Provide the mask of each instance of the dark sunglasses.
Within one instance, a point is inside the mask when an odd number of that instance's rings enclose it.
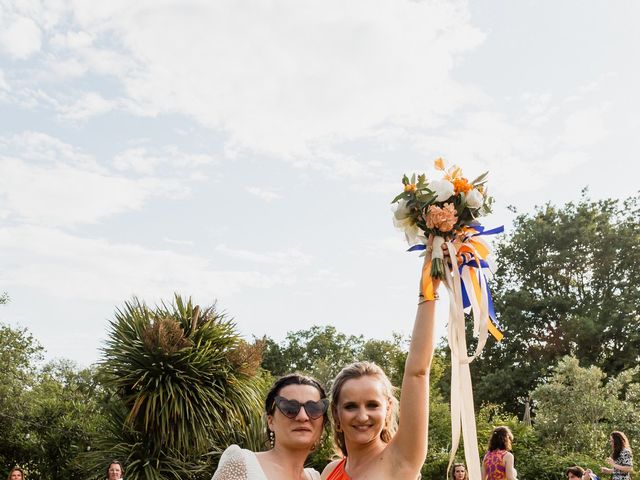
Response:
[[[276,396],[274,402],[280,412],[287,417],[291,419],[295,419],[299,413],[300,409],[304,407],[307,416],[313,419],[321,418],[327,411],[329,404],[329,400],[325,398],[315,402],[310,400],[302,404],[296,400],[290,400],[280,396]]]

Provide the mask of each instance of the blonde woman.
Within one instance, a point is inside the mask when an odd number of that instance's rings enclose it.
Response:
[[[334,431],[334,439],[343,458],[330,463],[322,472],[322,480],[412,480],[418,478],[427,453],[429,390],[429,375],[434,349],[435,315],[435,301],[420,297],[403,378],[400,402],[402,421],[398,427],[396,419],[398,406],[391,383],[381,368],[371,362],[359,362],[345,367],[334,380],[331,393],[331,409]],[[439,281],[435,279],[434,290],[438,289]]]

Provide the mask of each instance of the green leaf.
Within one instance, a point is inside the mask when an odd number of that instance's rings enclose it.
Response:
[[[407,192],[403,192],[399,194],[391,201],[392,204],[397,202],[401,199],[407,196]]]
[[[476,186],[480,184],[480,182],[486,181],[485,180],[489,172],[487,172],[489,171],[485,172],[471,182],[472,185]]]

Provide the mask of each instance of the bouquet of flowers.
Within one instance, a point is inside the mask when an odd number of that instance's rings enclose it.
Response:
[[[403,191],[391,202],[397,205],[394,212],[394,224],[403,230],[410,245],[410,251],[427,249],[432,238],[430,260],[424,264],[421,286],[421,296],[426,300],[436,299],[433,283],[434,278],[444,279],[444,284],[449,292],[450,307],[449,312],[448,337],[451,350],[451,406],[452,438],[449,469],[453,463],[460,440],[461,429],[464,441],[466,464],[471,478],[481,478],[469,363],[480,354],[490,332],[498,341],[502,339],[502,334],[496,324],[496,317],[488,284],[493,268],[490,247],[482,240],[483,236],[502,232],[504,228],[485,229],[477,219],[491,213],[493,198],[488,195],[486,186],[487,172],[472,181],[464,177],[461,168],[455,165],[447,168],[443,159],[439,158],[434,162],[435,169],[443,173],[441,179],[430,180],[423,174],[402,177]],[[471,312],[474,320],[474,335],[478,337],[475,354],[468,356],[465,329],[465,312]],[[445,265],[441,246],[446,241],[448,249],[452,262],[450,271]]]
[[[443,241],[461,240],[466,228],[478,225],[477,218],[490,214],[493,198],[487,195],[486,184],[488,171],[471,181],[463,176],[461,168],[456,165],[446,168],[445,161],[441,158],[434,160],[434,167],[443,173],[443,178],[429,181],[424,173],[416,176],[415,172],[410,178],[404,175],[402,181],[405,189],[391,201],[398,204],[394,214],[394,224],[403,230],[410,246],[425,245],[430,234],[434,237],[433,256],[431,267],[431,277],[442,279],[444,275],[444,265],[440,248]]]

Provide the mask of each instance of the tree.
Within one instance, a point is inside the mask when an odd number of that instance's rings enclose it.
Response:
[[[580,201],[559,207],[548,204],[516,218],[512,233],[497,243],[498,271],[492,284],[493,298],[506,337],[501,343],[489,341],[481,358],[474,362],[472,370],[477,398],[482,402],[502,404],[511,412],[521,411],[524,398],[550,373],[557,360],[568,354],[575,355],[580,361],[599,366],[606,374],[615,374],[638,363],[640,354],[640,195],[622,201],[610,200],[591,201],[584,191]]]
[[[550,379],[531,393],[536,406],[536,431],[545,442],[567,452],[583,453],[594,458],[607,456],[607,438],[612,430],[623,430],[633,438],[640,432],[640,416],[637,412],[640,405],[640,385],[637,381],[640,368],[635,367],[610,378],[598,367],[580,367],[578,360],[574,357],[567,356],[558,362]]]
[[[317,378],[322,383],[327,386],[330,382],[344,366],[357,360],[363,348],[364,341],[362,336],[345,335],[332,326],[313,326],[309,329],[291,332],[287,333],[285,340],[280,344],[268,338],[264,339],[265,345],[262,366],[276,377],[295,371],[299,371]]]
[[[207,452],[219,453],[231,443],[237,443],[247,448],[260,449],[255,443],[262,432],[260,415],[265,383],[259,373],[262,349],[260,341],[250,346],[241,339],[233,322],[217,311],[214,306],[202,309],[176,295],[173,304],[163,304],[153,309],[136,299],[115,312],[100,367],[104,384],[115,393],[110,407],[109,436],[99,443],[97,451],[86,456],[94,460],[94,472],[119,453],[127,465],[127,478],[133,480],[209,478],[214,467]]]
[[[26,417],[29,428],[29,436],[27,444],[30,448],[30,461],[29,478],[36,480],[55,480],[61,478],[72,480],[84,480],[81,464],[77,461],[77,457],[88,449],[102,432],[105,422],[102,400],[104,392],[96,379],[94,369],[78,369],[74,363],[68,360],[58,360],[46,364],[38,374],[38,380],[28,395],[29,399],[26,406]]]
[[[42,348],[35,338],[25,329],[18,329],[0,323],[0,432],[0,462],[5,472],[17,464],[26,466],[30,460],[30,455],[27,443],[27,434],[29,430],[29,425],[25,413],[25,406],[29,399],[29,390],[36,384],[36,362],[41,359]]]
[[[38,363],[41,358],[42,347],[26,329],[16,329],[2,325],[0,329],[0,431],[4,432],[0,438],[0,463],[4,472],[17,465],[26,469],[32,480],[83,479],[79,467],[75,462],[76,457],[89,446],[99,430],[103,417],[99,402],[99,388],[91,369],[78,370],[72,362],[61,360],[49,363],[38,369]]]

